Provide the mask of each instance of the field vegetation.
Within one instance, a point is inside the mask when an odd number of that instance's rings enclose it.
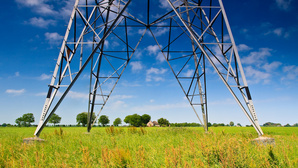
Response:
[[[67,127],[61,128],[49,127],[45,128],[40,137],[47,141],[41,143],[37,142],[30,144],[23,143],[23,138],[32,137],[35,128],[31,127],[27,128],[9,127],[4,128],[0,128],[0,167],[135,167],[139,168],[146,167],[232,167],[298,167],[298,139],[297,135],[298,131],[298,127],[270,127],[262,128],[266,136],[275,138],[275,145],[258,145],[252,144],[251,140],[257,137],[254,128],[250,127],[212,127],[207,135],[204,133],[203,128],[199,127],[181,127],[177,128],[169,127],[149,128],[137,127],[96,127],[92,129],[90,134],[86,134],[86,128],[82,127]]]

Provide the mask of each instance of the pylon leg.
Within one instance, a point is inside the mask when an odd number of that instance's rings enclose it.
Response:
[[[100,52],[102,45],[107,37],[111,34],[111,32],[114,27],[118,22],[131,0],[123,1],[119,2],[117,11],[114,11],[118,14],[113,18],[109,18],[109,20],[101,20],[106,13],[109,13],[109,10],[113,3],[111,0],[107,2],[103,1],[97,4],[92,6],[92,11],[90,15],[86,12],[85,16],[82,11],[78,5],[80,0],[76,0],[62,45],[57,62],[53,75],[48,94],[42,113],[39,124],[36,130],[34,135],[38,137],[50,118],[52,114],[56,111],[59,106],[74,84],[96,53]],[[96,47],[89,51],[89,55],[85,60],[82,65],[80,61],[80,66],[77,72],[73,72],[72,65],[75,60],[73,60],[76,53],[79,45],[85,45],[90,43],[83,41],[83,36],[87,38],[91,31],[91,34],[95,34],[98,41],[90,42]],[[57,92],[61,87],[66,87],[61,97],[57,102],[49,114],[47,115],[48,111]],[[101,24],[98,29],[105,29],[105,31],[98,31],[94,30],[92,26],[96,22]],[[76,23],[76,14],[79,15],[84,26],[80,27],[77,25],[80,25]],[[74,41],[72,42],[68,37],[71,31],[71,29],[74,34]],[[77,29],[81,29],[80,36],[76,39]],[[96,11],[100,12],[99,17],[94,17],[94,12]],[[63,80],[68,85],[62,85]],[[108,28],[103,26],[108,24],[110,24]],[[67,62],[63,66],[63,60]],[[69,77],[68,81],[66,81],[66,77]],[[85,5],[86,8],[90,6]],[[68,75],[65,73],[68,72]]]
[[[187,1],[183,1],[183,5],[179,4],[174,5],[171,0],[167,0],[173,10],[176,14],[183,26],[187,31],[190,38],[195,41],[196,44],[202,52],[214,69],[220,78],[226,86],[242,110],[256,130],[260,137],[263,133],[258,122],[254,109],[246,80],[237,49],[226,15],[223,5],[221,0],[218,1],[218,10],[214,16],[210,17],[206,17],[206,24],[205,28],[201,27],[202,30],[205,30],[201,34],[195,30],[194,24],[189,24],[183,15],[187,14],[191,11],[196,15],[194,11],[197,7]],[[203,41],[203,37],[208,30],[214,37],[216,41],[214,44],[218,45],[219,49],[223,52],[223,47],[224,41],[220,42],[216,34],[213,26],[215,22],[218,18],[220,13],[224,19],[222,22],[227,27],[225,27],[228,32],[229,37],[230,41],[230,46],[228,50],[222,53],[222,57],[226,62],[228,68],[225,68],[226,79],[223,75],[224,73],[219,70],[219,66],[215,64],[210,55],[211,54],[216,57],[209,48],[207,51],[205,48],[207,43]],[[242,95],[248,107],[249,114],[240,101],[228,82],[229,75],[233,77],[237,85],[237,87]],[[231,48],[230,54],[231,53],[230,59],[229,60],[226,54]],[[236,59],[234,68],[231,63],[234,55],[235,61]],[[242,86],[240,83],[239,78],[243,79],[242,80]],[[224,66],[220,60],[217,61],[223,66]],[[238,75],[238,69],[240,72],[241,76]],[[201,12],[205,13],[202,7]],[[211,5],[209,10],[211,14]],[[199,18],[201,22],[203,18]],[[243,91],[245,88],[246,94]],[[213,8],[216,6],[212,6]],[[187,6],[188,8],[184,7]],[[212,20],[209,19],[212,18]],[[223,40],[223,34],[222,37]]]

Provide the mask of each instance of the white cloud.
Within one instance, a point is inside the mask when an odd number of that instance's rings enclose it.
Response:
[[[172,9],[169,3],[165,0],[159,0],[160,5],[159,6],[160,8],[169,10]],[[172,1],[172,2],[175,7],[183,3],[184,2],[178,1]]]
[[[247,51],[252,49],[252,48],[244,44],[241,44],[237,46],[238,51]]]
[[[47,75],[43,73],[39,78],[39,80],[45,80],[50,79],[52,75]]]
[[[59,12],[63,19],[68,21],[69,18],[72,12],[75,1],[73,0],[66,0],[65,3],[65,5]],[[86,1],[80,1],[79,5],[80,4],[82,4]]]
[[[283,32],[283,28],[277,28],[273,30],[273,33],[277,35],[277,36],[281,36]]]
[[[148,51],[149,55],[156,55],[156,60],[160,62],[161,63],[165,61],[166,61],[163,54],[160,52],[160,49],[158,45],[150,45],[145,49]],[[162,47],[161,45],[160,47]]]
[[[12,89],[7,89],[5,92],[9,94],[17,95],[21,95],[21,94],[25,93],[25,89],[16,90]]]
[[[43,0],[16,0],[16,2],[22,5],[27,6],[36,6],[41,4],[42,2],[43,4]]]
[[[267,31],[264,35],[271,35],[271,34],[275,35],[279,37],[288,38],[290,34],[291,33],[287,32],[284,28],[278,27],[280,28],[275,28],[275,29]]]
[[[157,56],[156,55],[156,60],[157,60],[161,63],[165,61],[166,61],[166,60],[162,52],[159,52]]]
[[[261,82],[262,80],[264,84],[268,84],[270,81],[270,77],[271,77],[270,73],[260,71],[255,68],[251,67],[253,66],[249,66],[244,68],[246,76],[249,77],[249,83],[252,84],[256,84]]]
[[[137,49],[134,53],[134,55],[132,55],[139,59],[140,57],[141,59],[141,57],[143,53],[144,52],[140,49]]]
[[[132,71],[135,72],[136,72],[143,69],[143,65],[142,65],[141,61],[134,61],[136,62],[132,62],[130,63]]]
[[[118,99],[116,100],[123,99],[129,99],[135,97],[131,95],[111,95],[111,99],[115,100]]]
[[[286,73],[285,77],[282,78],[282,80],[291,80],[298,79],[298,66],[294,65],[289,65],[291,66],[284,66],[283,68],[283,72]]]
[[[255,51],[250,53],[247,57],[245,57],[241,60],[242,64],[258,64],[263,63],[268,56],[271,56],[271,53],[269,53],[273,50],[272,49],[266,48],[260,48],[259,51]]]
[[[34,95],[36,96],[47,96],[47,92],[41,92],[36,94]]]
[[[62,42],[63,36],[60,35],[56,32],[51,33],[47,32],[46,31],[45,36],[47,41],[49,41],[49,43],[54,44],[56,44]]]
[[[183,76],[188,77],[192,77],[194,74],[194,70],[192,69],[188,69],[190,70],[186,70],[188,71],[184,73]]]
[[[149,53],[149,55],[156,55],[159,50],[160,52],[158,45],[149,45],[146,49]]]
[[[147,70],[146,75],[146,80],[147,82],[154,81],[158,82],[159,81],[163,81],[164,79],[165,78],[161,77],[161,75],[166,73],[167,71],[167,69],[162,68],[160,69],[152,67],[151,68]]]
[[[171,7],[169,3],[165,0],[159,0],[160,4],[159,7],[165,9],[171,9]]]
[[[24,23],[28,24],[38,27],[42,28],[46,28],[51,25],[56,25],[56,21],[51,19],[47,20],[44,19],[40,17],[39,18],[35,17],[34,17],[30,19],[28,23],[27,21]]]
[[[290,9],[292,0],[275,0],[278,7],[279,8],[282,10],[288,11]]]
[[[156,105],[152,104],[148,105],[145,105],[134,107],[130,110],[132,111],[136,111],[142,113],[150,111],[152,112],[153,111],[159,111],[173,109],[182,108],[186,109],[184,108],[189,108],[189,104],[185,102],[178,102],[180,103],[166,104]]]
[[[169,28],[165,27],[158,27],[154,29],[151,28],[152,32],[156,38],[157,37],[158,37],[163,35],[169,31]],[[157,26],[164,26],[167,24],[164,22],[160,23],[158,23]],[[151,33],[150,34],[151,36]]]
[[[145,33],[143,32],[147,30],[145,29],[139,29],[138,32],[138,34],[142,35],[143,34]]]
[[[77,99],[88,99],[89,97],[88,98],[88,93],[83,93],[71,91],[70,90],[67,96],[68,98]]]
[[[16,0],[16,2],[20,5],[31,8],[33,11],[39,14],[44,15],[55,15],[59,14],[58,12],[53,9],[54,8],[53,5],[46,4],[47,0]]]
[[[160,75],[158,74],[163,74],[168,71],[167,70],[167,69],[162,68],[160,69],[152,67],[151,68],[147,70],[147,74],[155,74]]]
[[[19,72],[15,72],[15,76],[18,77],[20,76],[20,73]]]
[[[277,61],[275,61],[273,62],[269,64],[270,63],[265,63],[262,68],[266,70],[266,72],[271,72],[276,69],[281,65],[282,65],[282,63]]]
[[[156,28],[153,32],[154,36],[157,37],[161,36],[166,33],[167,33],[169,29],[166,27],[160,27]]]

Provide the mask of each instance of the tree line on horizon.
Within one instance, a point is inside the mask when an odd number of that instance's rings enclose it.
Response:
[[[140,127],[145,127],[150,120],[151,122],[151,116],[147,114],[143,114],[142,116],[137,114],[132,114],[134,115],[127,115],[123,121],[131,126]],[[77,115],[76,119],[77,125],[58,125],[61,121],[61,117],[54,113],[49,120],[49,123],[54,124],[54,126],[81,126],[85,127],[87,125],[88,113],[86,112],[82,112]],[[15,120],[16,125],[13,125],[4,123],[0,126],[4,127],[9,126],[28,127],[33,126],[37,126],[35,125],[30,124],[36,121],[35,120],[33,113],[28,113],[24,114]],[[167,119],[163,118],[161,118],[157,120],[157,121],[160,126],[182,127],[201,127],[201,124],[197,123],[170,123]],[[98,120],[98,126],[111,126],[107,124],[111,123],[110,122],[109,117],[105,115],[101,115]],[[235,126],[234,122],[232,120],[230,123],[225,125],[224,123],[213,123],[208,122],[208,127],[230,126]],[[283,126],[279,123],[267,122],[262,125],[264,127],[281,127]],[[122,124],[122,120],[118,117],[114,121],[112,125],[114,126],[118,126]],[[292,125],[288,124],[287,124],[282,127],[298,127],[298,123],[296,123]],[[92,121],[93,123],[95,119],[96,118],[94,113],[93,112]],[[243,126],[239,123],[237,123],[236,126]],[[252,125],[246,125],[246,127],[252,127]]]

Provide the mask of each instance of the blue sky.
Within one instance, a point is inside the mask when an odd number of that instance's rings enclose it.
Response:
[[[298,92],[296,88],[298,80],[298,57],[296,53],[298,33],[298,2],[291,0],[253,0],[249,1],[223,0],[223,1],[238,49],[251,92],[258,117],[261,124],[269,121],[284,124],[293,124],[298,122]],[[41,112],[51,75],[54,68],[71,10],[75,0],[14,0],[3,2],[0,7],[1,11],[0,18],[1,22],[0,33],[1,37],[0,64],[0,123],[9,123],[14,124],[15,119],[26,113],[33,113],[37,124]],[[111,121],[118,117],[123,120],[125,116],[136,113],[141,114],[148,113],[154,121],[162,117],[166,118],[171,122],[199,122],[185,98],[183,93],[165,61],[161,60],[154,44],[148,39],[139,49],[132,59],[128,67],[125,71],[102,114],[108,115]],[[207,75],[209,122],[214,123],[228,123],[232,121],[245,125],[250,123],[223,84],[216,75],[211,73]],[[56,113],[62,117],[61,124],[75,124],[76,114],[87,110],[88,92],[88,85],[82,82],[81,78],[59,108]],[[159,0],[155,0],[157,10],[163,9],[162,2],[158,5]]]

